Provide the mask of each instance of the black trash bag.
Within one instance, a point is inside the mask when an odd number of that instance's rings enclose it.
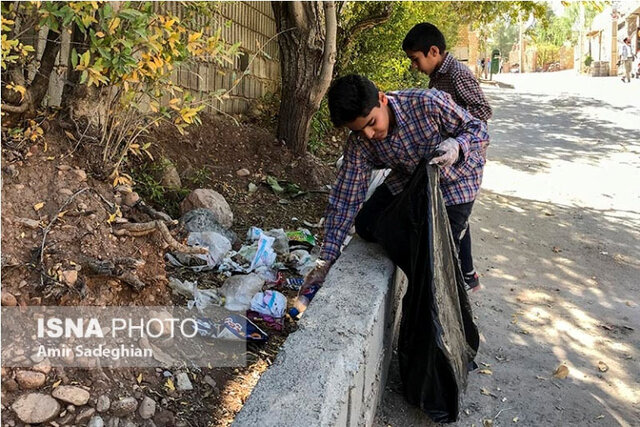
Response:
[[[419,407],[437,422],[455,422],[458,417],[461,393],[466,387],[468,370],[477,368],[474,360],[479,344],[478,330],[473,320],[471,307],[465,289],[464,282],[443,199],[440,191],[437,166],[428,165],[428,159],[423,159],[406,187],[377,218],[373,228],[375,238],[386,250],[391,259],[408,277],[408,288],[403,300],[402,315],[398,343],[399,363],[405,398],[410,403]]]

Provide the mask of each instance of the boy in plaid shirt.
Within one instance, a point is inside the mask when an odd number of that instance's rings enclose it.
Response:
[[[336,80],[328,92],[328,102],[332,121],[336,127],[347,126],[351,131],[344,149],[344,161],[331,192],[325,218],[325,238],[318,264],[306,277],[301,293],[312,285],[323,281],[331,265],[339,256],[341,247],[354,220],[358,234],[365,239],[373,240],[373,220],[407,184],[418,163],[437,149],[442,152],[430,162],[440,166],[440,186],[456,244],[464,234],[473,203],[481,183],[484,163],[482,147],[488,140],[485,123],[477,119],[455,103],[449,94],[435,90],[413,89],[386,93],[380,92],[372,82],[362,76],[350,75]],[[364,202],[372,169],[389,168],[393,171],[368,201]]]
[[[408,33],[403,42],[402,47],[411,62],[411,67],[430,76],[429,88],[434,88],[449,93],[457,104],[467,110],[475,117],[486,123],[492,117],[492,110],[477,81],[472,72],[468,68],[453,57],[446,49],[445,38],[438,28],[429,23],[421,23],[414,26]],[[460,242],[459,255],[462,269],[467,287],[471,289],[479,289],[479,279],[473,265],[471,250],[471,237],[468,225]],[[482,151],[483,156],[486,161],[486,150],[490,141],[486,141]]]

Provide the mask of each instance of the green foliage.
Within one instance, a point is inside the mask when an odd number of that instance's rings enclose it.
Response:
[[[194,171],[195,172],[186,179],[195,187],[202,187],[207,184],[211,181],[211,171],[205,166],[204,166]]]
[[[323,99],[319,109],[314,116],[311,123],[311,127],[309,143],[309,151],[315,154],[323,145],[323,140],[333,128],[332,121],[331,123],[327,100]]]
[[[593,60],[593,59],[590,55],[586,55],[585,61],[584,62],[585,66],[589,67],[592,64]]]

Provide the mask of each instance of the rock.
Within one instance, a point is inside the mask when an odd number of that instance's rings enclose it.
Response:
[[[215,388],[217,384],[215,380],[210,376],[209,375],[205,375],[204,380],[204,382],[210,386],[210,387]]]
[[[94,415],[89,421],[88,425],[86,426],[91,427],[104,427],[104,422],[102,418],[98,415]]]
[[[127,420],[127,422],[126,420],[123,427],[139,427],[139,426],[132,422]]]
[[[186,391],[193,390],[193,386],[187,374],[188,373],[178,373],[176,377],[177,379],[177,389],[182,391]]]
[[[113,414],[118,417],[125,416],[134,412],[138,408],[138,403],[136,399],[132,397],[126,397],[118,400],[112,403],[111,408]]]
[[[248,186],[248,191],[249,193],[253,193],[257,191],[258,189],[258,187],[253,183],[249,183]]]
[[[76,407],[73,405],[68,405],[66,408],[67,411],[74,414],[76,413]]]
[[[211,210],[217,222],[225,228],[230,228],[233,223],[233,214],[229,205],[222,195],[211,189],[196,189],[189,194],[182,202],[180,206],[183,215],[188,211],[199,208],[205,208]]]
[[[69,189],[65,188],[62,188],[58,190],[58,193],[63,196],[69,197],[73,195],[73,191]]]
[[[140,197],[137,192],[133,191],[132,192],[126,193],[123,198],[123,204],[127,206],[132,207],[136,204],[137,204],[140,199]]]
[[[57,169],[64,172],[67,171],[71,170],[71,166],[63,164],[57,166]]]
[[[55,398],[74,405],[78,406],[86,404],[88,401],[90,396],[89,392],[80,387],[74,386],[59,386],[53,390],[52,395]]]
[[[62,277],[64,282],[69,286],[74,286],[78,278],[78,274],[77,270],[66,270],[62,272]]]
[[[157,413],[153,419],[158,427],[171,427],[175,426],[175,418],[174,414],[170,411],[165,409],[162,409]]]
[[[45,358],[32,367],[32,370],[43,373],[44,375],[48,375],[50,372],[52,368],[51,363],[49,359]]]
[[[120,418],[116,417],[111,417],[106,424],[107,427],[119,427],[120,422]]]
[[[172,189],[178,189],[182,187],[181,181],[180,177],[176,168],[173,164],[168,164],[164,169],[163,174],[161,178],[161,183],[165,188]]]
[[[51,420],[57,416],[60,411],[60,404],[54,399],[46,394],[38,393],[31,393],[20,396],[13,404],[12,408],[18,417],[23,423],[32,424],[42,423]]]
[[[81,169],[73,169],[73,173],[75,174],[79,181],[86,181],[87,179],[87,175],[85,171]]]
[[[40,354],[36,353],[35,353],[31,355],[30,358],[36,364],[41,362],[44,360],[44,356]]]
[[[153,417],[155,413],[156,407],[156,402],[148,396],[145,396],[142,401],[139,407],[138,412],[142,419],[149,419]]]
[[[101,413],[106,411],[109,410],[111,404],[110,399],[108,396],[103,394],[103,395],[99,396],[97,400],[96,406],[96,410]]]
[[[17,300],[14,295],[8,292],[2,290],[1,295],[1,305],[4,306],[16,306],[17,304]]]
[[[16,223],[30,229],[35,229],[39,228],[39,226],[40,222],[38,220],[34,220],[29,218],[15,218],[14,221]]]
[[[218,222],[216,217],[210,209],[198,208],[189,211],[183,215],[180,221],[188,232],[204,232],[209,231],[216,232],[224,236],[232,243],[237,239],[237,237],[234,232],[224,227]]]
[[[78,424],[83,424],[90,420],[89,419],[93,417],[96,412],[97,411],[93,408],[85,408],[85,409],[79,412],[74,421]]]
[[[68,425],[73,423],[75,415],[70,413],[68,413],[64,415],[61,414],[60,418],[55,421],[57,423],[61,425]]]
[[[236,171],[236,175],[240,177],[245,177],[250,175],[250,171],[248,169],[244,168],[243,168]]]
[[[16,380],[20,386],[24,389],[37,389],[43,386],[47,377],[42,372],[36,372],[28,370],[23,371],[18,371],[16,375]]]
[[[3,391],[4,390],[11,392],[16,391],[20,388],[19,387],[18,383],[13,379],[8,379],[2,383],[3,387]]]

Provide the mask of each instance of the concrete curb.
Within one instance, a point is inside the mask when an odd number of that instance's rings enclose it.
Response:
[[[385,382],[391,355],[392,344],[399,324],[399,305],[406,286],[406,277],[400,272],[394,274],[394,266],[378,245],[369,244],[355,238],[332,268],[322,289],[318,293],[300,322],[300,329],[288,337],[274,363],[262,376],[234,422],[233,426],[283,426],[287,425],[318,426],[359,426],[372,424]]]

